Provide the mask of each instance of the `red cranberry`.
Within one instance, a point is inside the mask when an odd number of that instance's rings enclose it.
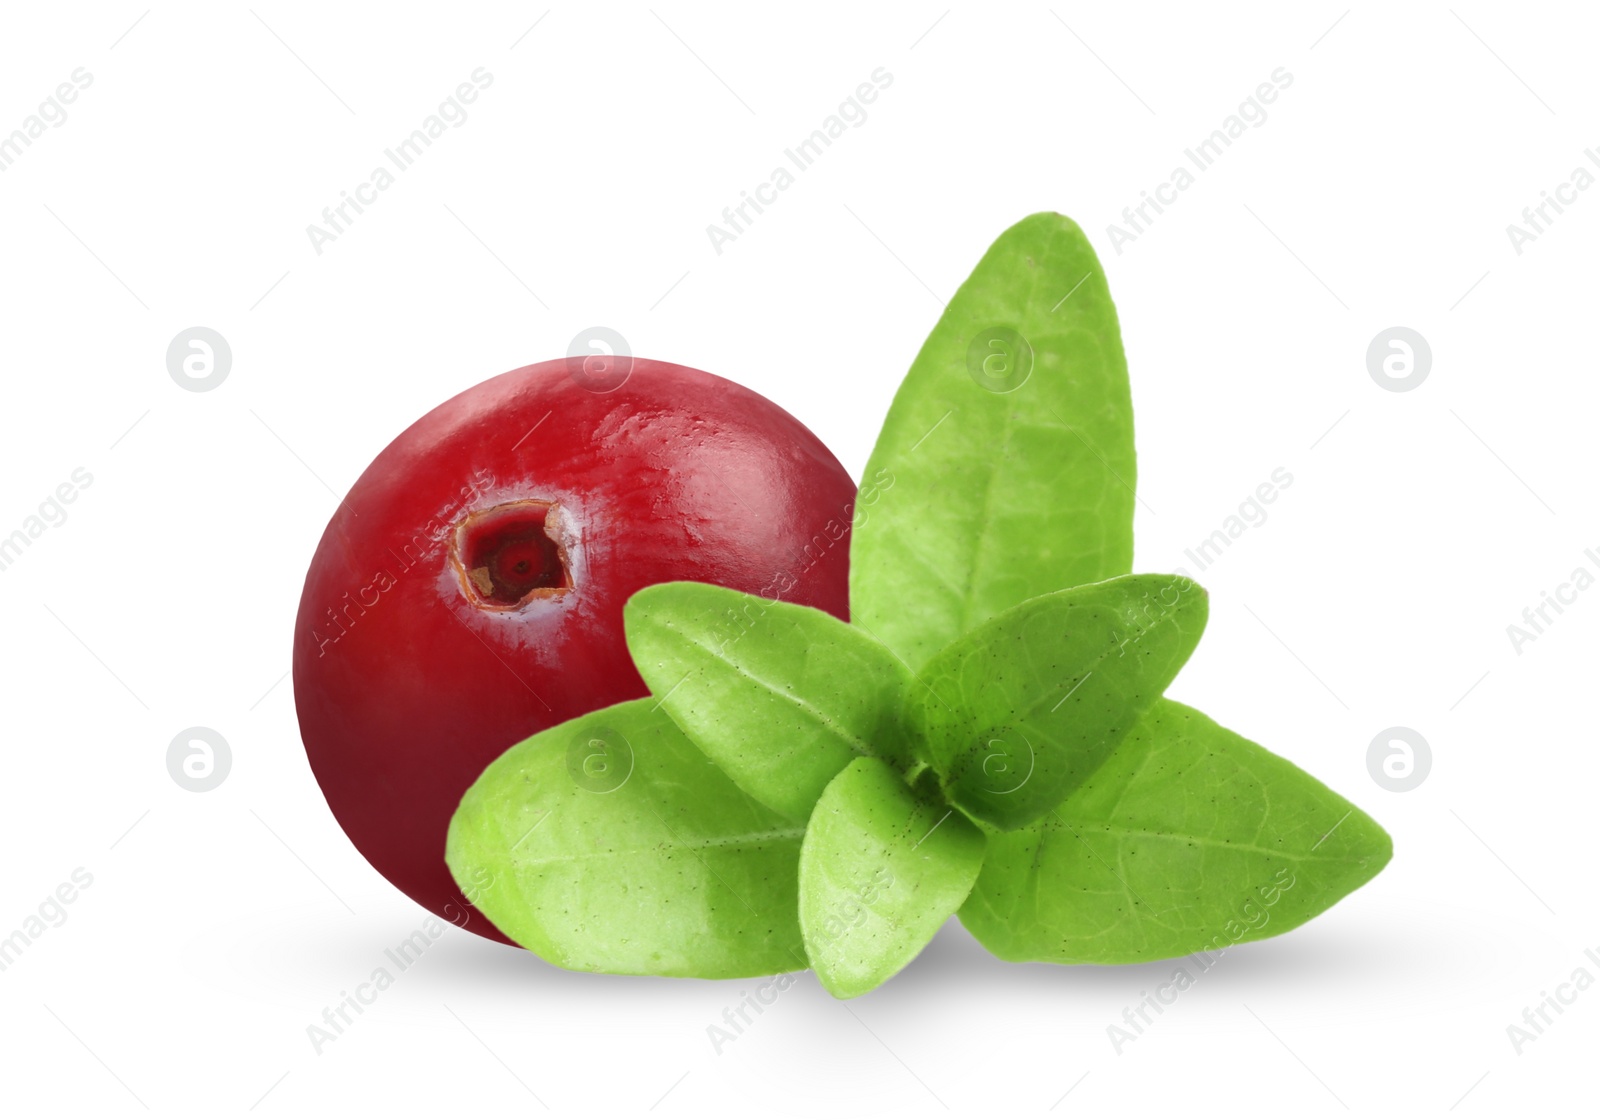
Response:
[[[536,732],[603,706],[647,695],[625,647],[622,608],[631,593],[658,582],[695,579],[847,615],[847,558],[854,483],[827,448],[790,414],[749,389],[698,370],[634,358],[624,382],[597,391],[562,359],[504,373],[449,400],[407,429],[363,472],[325,531],[307,576],[295,633],[293,674],[301,731],[313,772],[344,831],[378,871],[428,910],[479,933],[505,940],[454,884],[443,859],[447,825],[464,791],[499,753]]]

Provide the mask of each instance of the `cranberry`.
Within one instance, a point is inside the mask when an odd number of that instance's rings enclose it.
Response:
[[[698,370],[635,358],[623,384],[597,392],[561,359],[505,373],[450,399],[404,431],[364,472],[334,515],[311,562],[297,618],[292,672],[301,732],[313,772],[342,828],[376,869],[426,909],[484,935],[505,940],[455,885],[443,859],[447,825],[465,790],[500,753],[531,734],[604,706],[648,694],[625,648],[622,610],[628,596],[647,585],[674,580],[702,581],[817,607],[847,618],[847,561],[854,483],[827,448],[790,414],[747,388]]]

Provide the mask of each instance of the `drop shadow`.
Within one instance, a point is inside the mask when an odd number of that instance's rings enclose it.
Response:
[[[888,987],[915,989],[944,996],[981,985],[984,989],[1123,997],[1129,991],[1167,983],[1179,966],[1208,976],[1208,986],[1237,989],[1240,994],[1289,985],[1349,982],[1369,986],[1414,978],[1419,962],[1435,960],[1441,950],[1435,939],[1401,930],[1299,928],[1272,938],[1235,945],[1212,957],[1209,968],[1194,956],[1118,965],[1066,965],[1032,962],[1007,962],[993,956],[954,918]]]
[[[1231,946],[1204,969],[1194,956],[1122,965],[1067,965],[1007,962],[993,956],[953,917],[914,961],[882,987],[860,998],[862,1004],[886,1003],[914,1015],[921,1007],[982,994],[1010,998],[1113,999],[1169,982],[1179,966],[1206,977],[1205,988],[1250,997],[1265,989],[1321,988],[1335,983],[1406,991],[1421,975],[1483,962],[1470,937],[1441,945],[1436,931],[1411,923],[1389,928],[1311,924],[1268,939]],[[448,925],[407,969],[421,983],[445,992],[498,996],[514,990],[535,998],[615,1000],[624,1006],[677,1004],[692,993],[719,992],[714,998],[738,1002],[729,994],[748,987],[752,978],[717,980],[591,973],[565,970],[529,952]],[[422,927],[425,917],[327,923],[320,911],[277,915],[278,922],[252,922],[254,951],[230,955],[231,970],[282,981],[284,987],[339,985],[389,962],[386,951],[400,949],[412,926]],[[797,989],[830,1003],[812,974],[797,977]]]
[[[521,990],[533,995],[573,997],[595,1000],[614,1000],[635,1007],[641,1001],[653,1004],[678,1004],[688,993],[749,986],[751,978],[716,980],[694,978],[596,973],[563,969],[524,949],[490,940],[453,928],[429,949],[416,970],[431,982],[455,991],[474,991],[502,995],[508,990]]]

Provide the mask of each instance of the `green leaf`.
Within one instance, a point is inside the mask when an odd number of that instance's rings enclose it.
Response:
[[[1180,576],[1134,575],[1039,596],[998,616],[949,646],[918,675],[924,687],[914,695],[910,719],[919,727],[946,796],[975,818],[1003,830],[1019,828],[1041,818],[1092,775],[1176,675],[1197,644],[1207,617],[1207,595],[1200,586]]]
[[[1150,711],[1100,770],[1043,822],[1027,830],[991,837],[983,873],[960,915],[965,926],[992,952],[1003,959],[1079,963],[1124,963],[1221,952],[1233,944],[1280,934],[1307,921],[1374,877],[1391,859],[1392,840],[1373,819],[1296,766],[1213,722],[1196,710],[1165,699]]]
[[[866,469],[851,533],[851,616],[917,668],[952,641],[997,614],[1037,595],[1126,573],[1131,569],[1135,463],[1131,398],[1118,323],[1104,275],[1087,237],[1073,221],[1056,213],[1026,217],[1000,236],[950,302],[903,380]]]
[[[756,800],[800,823],[806,820],[827,783],[857,756],[880,756],[903,768],[911,759],[899,718],[909,671],[893,654],[862,631],[822,611],[701,583],[677,582],[651,586],[636,593],[624,608],[627,640],[639,671],[670,717],[736,784]]]
[[[893,769],[877,759],[858,759],[841,772],[829,785],[817,803],[802,845],[800,861],[800,918],[809,960],[825,988],[837,998],[853,998],[879,985],[909,964],[968,895],[983,863],[984,835],[950,806],[916,795]]]
[[[606,708],[534,735],[494,761],[465,795],[449,829],[445,861],[468,897],[511,939],[563,968],[597,972],[726,978],[794,971],[805,966],[796,905],[801,828],[748,799],[648,698]]]

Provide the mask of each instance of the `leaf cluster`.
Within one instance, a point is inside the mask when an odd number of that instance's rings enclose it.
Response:
[[[725,978],[812,968],[832,994],[848,999],[884,983],[918,954],[951,914],[1002,959],[1121,964],[1211,950],[1295,928],[1373,877],[1390,859],[1390,838],[1372,819],[1307,773],[1163,694],[1196,647],[1207,620],[1207,593],[1185,576],[1131,574],[1135,469],[1131,401],[1115,310],[1088,240],[1068,218],[1039,213],[1003,233],[950,303],[898,391],[866,472],[884,483],[857,509],[851,537],[851,623],[810,608],[699,583],[664,583],[636,593],[624,611],[628,646],[652,697],[600,710],[529,738],[494,762],[465,796],[451,826],[446,861],[475,904],[517,942],[565,968]]]

